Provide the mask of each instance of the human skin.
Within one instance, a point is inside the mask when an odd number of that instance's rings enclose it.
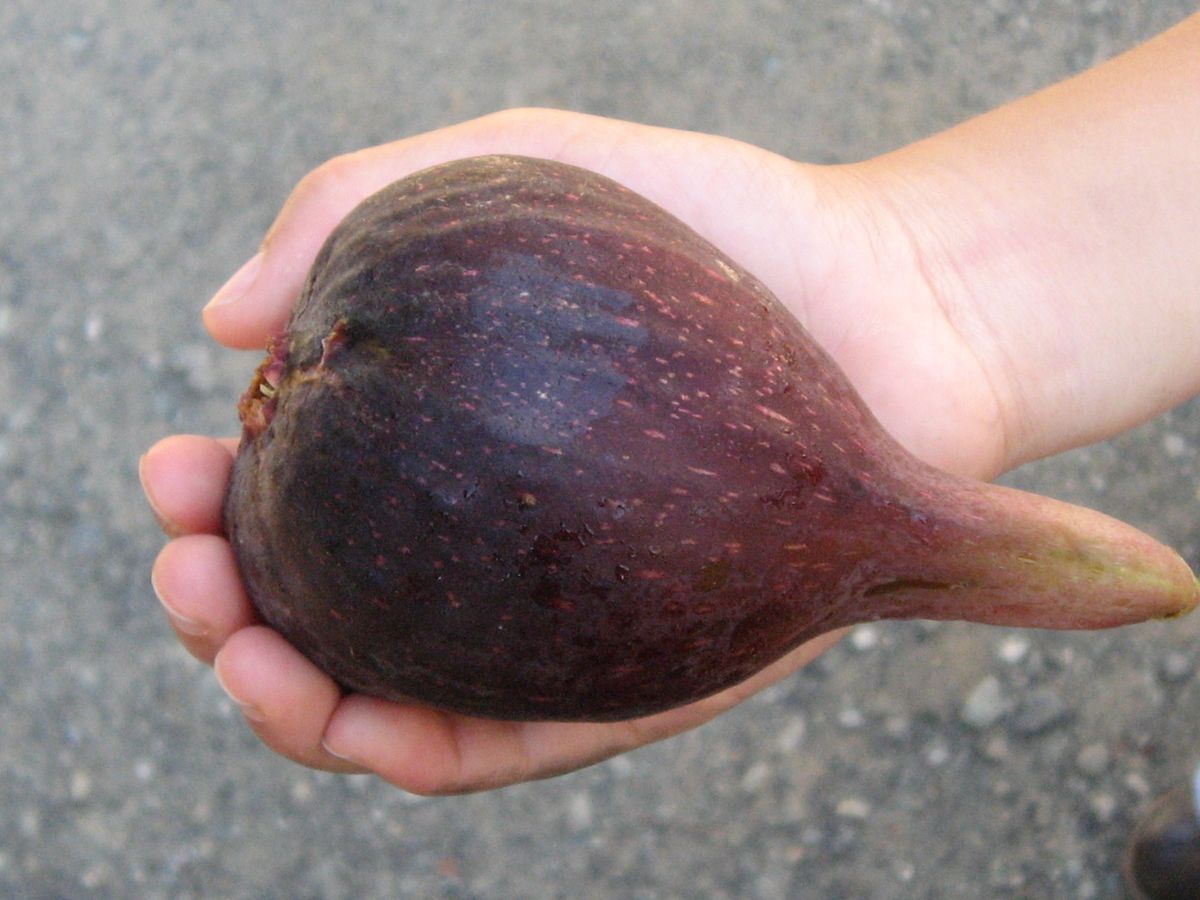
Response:
[[[839,363],[886,428],[916,455],[948,471],[988,479],[1025,461],[1114,435],[1200,391],[1200,252],[1200,15],[1145,44],[1082,75],[897,151],[853,165],[813,167],[726,139],[561,112],[514,110],[336,158],[305,176],[288,199],[256,256],[225,285],[203,313],[209,333],[226,347],[259,348],[282,327],[320,244],[341,218],[366,195],[414,171],[450,159],[486,153],[514,153],[556,159],[596,170],[623,183],[678,216],[764,281]],[[266,746],[304,765],[337,771],[374,773],[407,790],[433,795],[478,790],[561,773],[697,726],[799,668],[837,640],[835,633],[804,645],[741,685],[692,705],[620,724],[493,722],[341,692],[331,680],[256,618],[221,530],[220,511],[237,441],[180,434],[149,449],[139,467],[148,500],[170,538],[152,569],[153,584],[184,647],[210,665]]]

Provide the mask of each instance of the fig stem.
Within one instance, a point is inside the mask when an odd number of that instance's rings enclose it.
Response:
[[[929,569],[918,576],[897,579],[887,605],[904,603],[911,608],[906,612],[890,609],[872,611],[912,618],[957,619],[1000,625],[1062,629],[1096,629],[1181,616],[1200,604],[1200,581],[1178,553],[1133,527],[1104,514],[1047,497],[938,474],[940,485],[935,510],[926,513],[930,521]],[[867,590],[879,602],[881,586]]]

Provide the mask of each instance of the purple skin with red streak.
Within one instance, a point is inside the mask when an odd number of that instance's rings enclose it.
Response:
[[[1105,627],[1179,613],[1197,604],[1196,581],[1175,553],[1115,520],[1048,499],[952,477],[920,464],[885,434],[836,365],[760,282],[668,213],[604,177],[562,164],[516,157],[483,157],[440,166],[403,179],[363,202],[332,234],[316,261],[303,296],[240,405],[245,432],[224,513],[249,594],[265,620],[347,689],[494,718],[600,720],[629,718],[684,704],[738,683],[810,637],[857,621],[919,617],[1067,628]]]

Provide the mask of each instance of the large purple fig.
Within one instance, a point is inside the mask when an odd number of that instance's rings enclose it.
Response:
[[[244,432],[226,508],[226,525],[250,595],[264,619],[347,689],[497,718],[607,720],[643,715],[700,698],[745,679],[801,642],[842,625],[884,618],[935,618],[1060,628],[1096,628],[1179,614],[1198,603],[1197,582],[1175,553],[1111,518],[1052,500],[946,475],[915,460],[884,433],[835,364],[757,280],[664,210],[604,177],[552,161],[496,156],[459,161],[417,173],[369,197],[329,236],[287,329],[275,342],[241,404]]]

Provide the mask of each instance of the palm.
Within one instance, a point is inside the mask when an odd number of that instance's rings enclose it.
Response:
[[[489,152],[512,152],[557,158],[601,171],[656,201],[686,221],[765,281],[840,362],[886,426],[914,451],[936,464],[972,475],[994,475],[1003,443],[987,381],[924,279],[904,232],[848,173],[805,167],[734,141],[574,116],[528,113],[500,116],[357,154],[319,171],[299,186],[268,237],[262,271],[244,300],[209,310],[206,321],[216,340],[234,347],[259,347],[283,324],[309,263],[328,231],[365,195],[416,169],[450,158]],[[167,605],[192,622],[174,619],[181,639],[192,653],[215,664],[226,690],[252,706],[247,717],[264,742],[283,755],[312,766],[343,770],[371,770],[407,789],[436,793],[478,789],[563,772],[697,725],[808,662],[837,638],[831,635],[799,648],[748,682],[706,700],[650,718],[614,724],[492,722],[342,693],[275,633],[258,624],[238,579],[230,549],[220,534],[219,510],[232,459],[232,444],[192,437],[167,439],[151,450],[142,466],[147,492],[169,531],[176,534],[155,563],[155,585]],[[321,745],[355,759],[347,764]]]

